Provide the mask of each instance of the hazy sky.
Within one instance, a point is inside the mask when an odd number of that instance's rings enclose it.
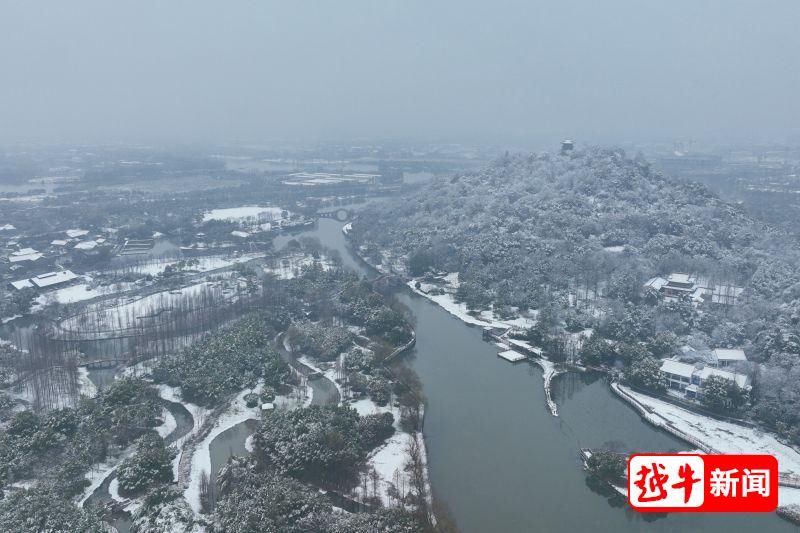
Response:
[[[684,138],[800,139],[800,0],[519,0],[339,0],[335,1],[77,0],[0,0],[0,142],[30,141],[105,142],[145,141],[194,142],[239,142],[357,138],[451,139],[458,141],[519,142],[566,136],[598,142]]]

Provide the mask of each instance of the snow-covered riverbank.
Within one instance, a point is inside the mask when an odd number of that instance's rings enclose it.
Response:
[[[513,318],[500,318],[492,311],[482,311],[476,314],[469,311],[466,303],[458,303],[455,298],[455,293],[459,285],[458,272],[444,276],[445,284],[433,284],[413,279],[407,282],[408,287],[417,294],[429,299],[457,318],[469,324],[485,327],[508,329],[512,328],[525,329],[535,325],[537,312],[529,309],[527,316],[520,315]],[[441,295],[436,289],[443,291]],[[416,287],[419,282],[420,288]]]
[[[417,280],[412,280],[407,283],[408,287],[415,293],[432,301],[457,318],[468,324],[484,327],[496,328],[506,330],[531,328],[536,322],[536,312],[532,310],[526,313],[530,316],[521,316],[511,319],[503,319],[496,317],[493,311],[483,311],[477,314],[470,313],[466,304],[456,302],[454,293],[458,286],[458,273],[452,273],[444,277],[446,283],[443,295],[432,292],[437,288],[441,289],[441,285],[425,284]],[[547,406],[553,416],[558,416],[557,406],[551,395],[551,384],[553,377],[565,371],[557,369],[556,364],[546,358],[540,357],[531,360],[543,369],[543,384]],[[534,352],[538,349],[523,341],[508,339],[508,343]],[[419,282],[420,288],[416,287]]]
[[[800,451],[779,441],[774,435],[758,429],[720,420],[689,411],[678,406],[632,390],[615,382],[612,387],[619,396],[633,405],[647,421],[700,448],[707,453],[742,454],[768,454],[777,457],[780,475],[793,477],[800,475]],[[792,487],[779,486],[779,506],[800,505],[800,489]]]
[[[360,416],[364,416],[389,412],[394,416],[394,434],[383,444],[375,449],[369,456],[367,460],[367,469],[373,469],[377,473],[378,481],[375,485],[372,480],[368,479],[365,486],[360,486],[356,489],[357,493],[363,497],[367,495],[376,496],[380,499],[384,506],[392,507],[397,504],[396,494],[409,491],[411,484],[410,474],[405,468],[409,460],[409,451],[415,440],[420,450],[426,477],[426,496],[431,504],[431,488],[428,480],[427,461],[427,454],[422,432],[408,433],[402,430],[400,409],[392,405],[380,406],[367,397],[348,404],[358,412]]]

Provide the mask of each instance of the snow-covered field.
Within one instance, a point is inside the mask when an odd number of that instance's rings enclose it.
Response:
[[[240,206],[242,207],[213,209],[204,213],[203,218],[203,222],[213,221],[211,220],[222,221],[244,222],[250,220],[262,220],[266,221],[273,220],[278,220],[282,218],[282,209],[278,207],[260,206]]]
[[[112,285],[91,287],[87,282],[45,292],[39,295],[35,300],[34,309],[39,308],[51,303],[68,304],[92,299],[132,289],[135,286],[131,283],[121,283]],[[92,281],[89,277],[83,276],[89,281]]]
[[[200,296],[205,293],[216,298],[220,297],[222,289],[219,283],[204,281],[177,290],[163,291],[139,298],[133,298],[126,300],[118,299],[110,305],[108,301],[102,301],[90,304],[81,314],[68,318],[61,323],[61,327],[66,330],[78,330],[87,325],[89,330],[103,331],[108,330],[122,330],[136,327],[140,325],[140,320],[144,317],[153,315],[163,310],[172,308],[188,298]],[[84,321],[89,321],[86,325]]]
[[[206,272],[229,267],[237,264],[264,257],[266,253],[248,253],[237,256],[207,256],[185,259],[183,261],[193,260],[198,262],[196,265],[187,266],[185,270],[196,272]],[[133,272],[144,275],[148,274],[155,276],[163,273],[167,266],[173,266],[179,263],[182,259],[157,259],[157,260],[140,263],[136,263],[118,268],[113,272]]]
[[[324,270],[328,270],[333,267],[333,263],[329,260],[325,258],[316,259],[309,255],[299,253],[282,257],[265,263],[262,268],[265,272],[273,274],[280,279],[293,279],[301,272],[302,268],[318,263]]]
[[[390,405],[380,407],[367,397],[347,404],[358,412],[360,416],[389,412],[393,413],[395,432],[386,442],[371,453],[367,461],[368,467],[374,468],[380,479],[378,489],[378,495],[385,506],[393,506],[396,502],[389,494],[391,486],[397,486],[398,482],[408,490],[410,483],[409,476],[404,468],[408,458],[407,450],[412,440],[416,438],[422,441],[422,436],[418,434],[411,434],[403,432],[400,426],[400,410]],[[361,494],[372,492],[371,481],[368,482],[369,487],[359,487],[355,490]]]

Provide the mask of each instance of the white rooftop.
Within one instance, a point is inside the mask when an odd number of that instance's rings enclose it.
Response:
[[[33,287],[33,285],[30,280],[31,279],[24,279],[22,280],[15,281],[10,283],[15,289],[20,290]]]
[[[645,287],[650,287],[657,291],[659,291],[667,282],[667,280],[661,277],[654,277],[649,280],[645,283]]]
[[[64,246],[69,242],[65,240],[61,240],[57,239],[58,240],[54,240],[49,244],[56,246]]]
[[[71,238],[76,238],[81,237],[88,234],[89,232],[88,230],[76,229],[70,229],[65,231],[66,234]]]
[[[42,288],[66,282],[78,278],[78,276],[69,270],[64,270],[62,271],[52,272],[31,278],[30,280],[36,287]]]
[[[683,283],[687,284],[690,283],[694,283],[695,278],[689,274],[681,273],[673,273],[668,276],[668,282]]]
[[[718,376],[735,382],[739,387],[743,388],[748,385],[748,379],[745,375],[727,371],[708,366],[707,366],[702,369],[698,370],[698,374],[702,380],[705,380],[712,376]]]
[[[739,349],[715,349],[712,351],[717,360],[723,361],[747,361],[746,355],[743,350]]]
[[[499,353],[498,352],[498,356],[511,362],[516,362],[525,359],[525,355],[513,350],[506,350]]]
[[[6,231],[8,231],[17,229],[11,224],[3,224],[5,225],[0,225],[0,231],[8,230]]]
[[[29,253],[31,254],[17,255],[12,254],[9,258],[9,262],[13,263],[25,261],[35,261],[43,257],[43,254],[39,253]]]
[[[75,249],[84,250],[89,250],[93,249],[97,246],[97,242],[93,241],[84,241],[80,242],[74,246]]]
[[[694,365],[677,361],[673,359],[666,359],[662,361],[661,371],[672,374],[688,378],[690,378],[696,369],[695,369]]]
[[[36,249],[30,248],[24,248],[17,251],[11,253],[12,256],[17,256],[28,255],[37,253]]]

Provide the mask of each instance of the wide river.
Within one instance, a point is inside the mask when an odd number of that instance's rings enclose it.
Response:
[[[580,532],[703,531],[718,533],[796,531],[794,527],[772,514],[699,514],[641,515],[627,509],[627,505],[590,487],[577,455],[581,447],[607,447],[619,450],[642,451],[688,450],[687,445],[645,423],[630,407],[612,394],[604,380],[598,376],[569,374],[555,378],[552,390],[561,415],[554,418],[546,407],[540,369],[524,364],[512,365],[496,357],[497,348],[483,341],[480,329],[466,325],[435,304],[404,289],[396,295],[411,311],[416,319],[417,342],[414,351],[406,357],[422,381],[427,400],[424,432],[428,450],[431,483],[436,496],[448,506],[462,533]],[[348,250],[338,222],[322,219],[316,229],[303,234],[318,237],[325,246],[339,251],[345,264],[365,275],[374,275]],[[280,237],[276,243],[279,248],[288,238]]]

